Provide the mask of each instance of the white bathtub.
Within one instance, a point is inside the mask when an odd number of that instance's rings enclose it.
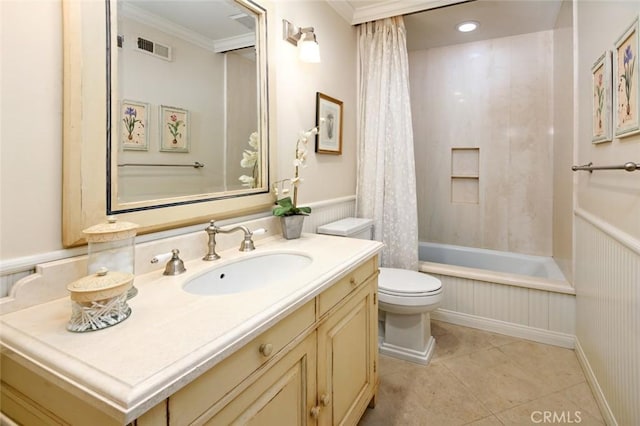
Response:
[[[464,247],[452,245],[419,242],[419,258],[421,262],[421,271],[425,272],[471,279],[500,284],[504,284],[563,293],[573,294],[574,291],[555,262],[551,257],[534,256],[493,250]]]
[[[440,307],[430,315],[433,319],[504,334],[573,349],[575,340],[575,290],[565,278],[552,258],[524,255],[497,251],[421,242],[419,246],[420,270],[442,280],[443,299]]]

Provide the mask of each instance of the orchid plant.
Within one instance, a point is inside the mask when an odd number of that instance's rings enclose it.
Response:
[[[307,152],[307,144],[310,138],[318,134],[320,127],[315,127],[305,131],[301,132],[296,144],[295,157],[293,162],[294,168],[294,177],[285,179],[273,183],[272,188],[276,198],[277,207],[273,208],[273,215],[278,216],[307,215],[312,211],[310,207],[297,207],[298,189],[303,180],[300,175],[300,169],[306,167]],[[293,187],[293,199],[290,195],[280,199],[278,199],[279,194],[286,195],[290,193],[290,187]]]
[[[252,170],[251,176],[247,175],[243,175],[238,178],[242,183],[242,186],[250,188],[254,188],[258,186],[259,182],[259,140],[257,132],[254,132],[250,135],[248,143],[253,149],[245,149],[243,153],[243,158],[240,163],[241,167],[253,169]]]

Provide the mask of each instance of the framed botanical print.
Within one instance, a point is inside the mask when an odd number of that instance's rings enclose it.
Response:
[[[612,141],[612,127],[611,123],[612,119],[612,73],[611,68],[612,52],[607,50],[600,56],[591,69],[592,75],[593,100],[592,103],[592,142],[596,143]]]
[[[617,40],[615,44],[615,94],[616,98],[615,105],[615,135],[619,137],[623,137],[638,133],[640,132],[639,110],[640,80],[638,76],[639,21],[637,16],[634,21]]]
[[[316,143],[315,152],[322,153],[340,155],[342,152],[342,122],[343,114],[342,110],[343,102],[319,92],[316,93],[316,124],[318,127],[318,133],[316,136]]]
[[[127,100],[122,100],[120,120],[121,127],[120,135],[121,145],[123,150],[133,150],[144,151],[148,150],[149,139],[148,135],[149,111],[149,104],[142,102]]]
[[[160,130],[161,140],[160,151],[169,152],[189,152],[189,114],[188,110],[180,108],[162,105],[160,108],[160,122],[161,126]]]

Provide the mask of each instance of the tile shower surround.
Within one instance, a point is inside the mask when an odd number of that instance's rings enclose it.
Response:
[[[411,96],[416,164],[420,240],[546,256],[550,256],[552,248],[553,148],[553,41],[553,31],[540,32],[484,41],[409,52]],[[451,149],[457,147],[475,147],[480,149],[478,191],[479,204],[451,202]]]

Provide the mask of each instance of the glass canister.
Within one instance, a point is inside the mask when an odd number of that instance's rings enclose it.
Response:
[[[98,224],[84,230],[88,243],[88,266],[87,271],[89,275],[97,273],[101,268],[105,268],[110,271],[116,271],[134,274],[135,256],[135,238],[138,225],[130,222],[118,222],[116,216],[109,216],[106,223]],[[137,289],[133,284],[127,293],[127,297],[131,298],[137,294]]]
[[[102,268],[94,274],[91,274],[71,283],[67,287],[70,293],[72,312],[71,317],[67,325],[68,330],[74,332],[86,332],[99,330],[120,323],[130,316],[131,310],[127,303],[127,292],[131,287],[134,277],[132,273],[118,272],[110,272],[106,268]]]

